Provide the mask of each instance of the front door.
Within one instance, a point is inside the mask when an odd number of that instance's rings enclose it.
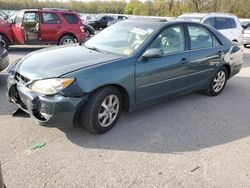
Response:
[[[185,51],[187,46],[185,42],[184,28],[182,26],[177,25],[166,28],[162,31],[154,41],[150,45],[149,49],[157,48],[162,50],[163,56],[156,58],[152,58],[142,59],[137,62],[136,67],[136,104],[145,103],[143,102],[165,96],[171,95],[183,90],[186,88],[187,74],[187,64],[189,60],[189,52]]]
[[[25,32],[22,24],[24,12],[22,11],[20,11],[16,16],[14,21],[15,22],[11,24],[11,27],[12,31],[15,41],[19,43],[20,44],[24,44],[25,42]]]

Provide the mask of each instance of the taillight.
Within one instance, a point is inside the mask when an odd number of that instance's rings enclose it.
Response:
[[[80,30],[83,34],[84,32],[84,26],[80,26]]]

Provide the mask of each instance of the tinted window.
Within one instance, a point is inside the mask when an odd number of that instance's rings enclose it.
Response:
[[[223,17],[219,18],[221,17],[216,17],[215,20],[215,29],[219,29],[218,30],[222,29],[226,29],[230,28],[229,25],[228,19],[226,18],[221,18]]]
[[[45,24],[56,24],[60,23],[60,20],[58,16],[54,13],[42,13],[42,23]]]
[[[78,22],[78,21],[77,17],[73,14],[63,14],[63,16],[67,21],[69,24],[77,24]]]
[[[228,19],[230,23],[230,25],[231,27],[229,28],[236,28],[236,24],[234,19],[232,18],[228,18]]]
[[[212,27],[214,27],[214,18],[209,18],[203,23],[207,25],[208,25]]]
[[[170,53],[184,51],[185,47],[185,41],[183,29],[181,26],[173,26],[175,27],[170,27],[162,31],[158,36],[152,43],[150,46],[150,48],[158,48],[162,50],[164,54]]]
[[[212,34],[206,29],[202,27],[198,26],[188,26],[188,30],[190,38],[190,41],[191,49],[195,49],[204,48],[212,47],[213,45]]]

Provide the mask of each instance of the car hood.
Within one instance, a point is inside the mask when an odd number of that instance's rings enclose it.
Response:
[[[92,66],[99,64],[108,62],[116,60],[121,58],[121,56],[111,54],[103,53],[87,49],[83,46],[77,45],[71,45],[69,46],[63,46],[47,49],[39,50],[29,54],[25,57],[17,64],[16,71],[25,77],[31,80],[42,79],[46,78],[59,77],[70,72]]]

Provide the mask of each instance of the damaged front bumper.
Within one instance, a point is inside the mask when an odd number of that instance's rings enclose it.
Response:
[[[45,96],[34,92],[30,89],[21,81],[16,79],[14,74],[9,74],[7,81],[7,96],[10,102],[17,104],[19,108],[20,108],[24,111],[29,114],[34,121],[39,124],[48,127],[58,127],[62,128],[65,127],[71,127],[74,125],[76,118],[75,116],[77,111],[82,105],[86,100],[87,96],[83,97],[66,97],[61,95]]]

